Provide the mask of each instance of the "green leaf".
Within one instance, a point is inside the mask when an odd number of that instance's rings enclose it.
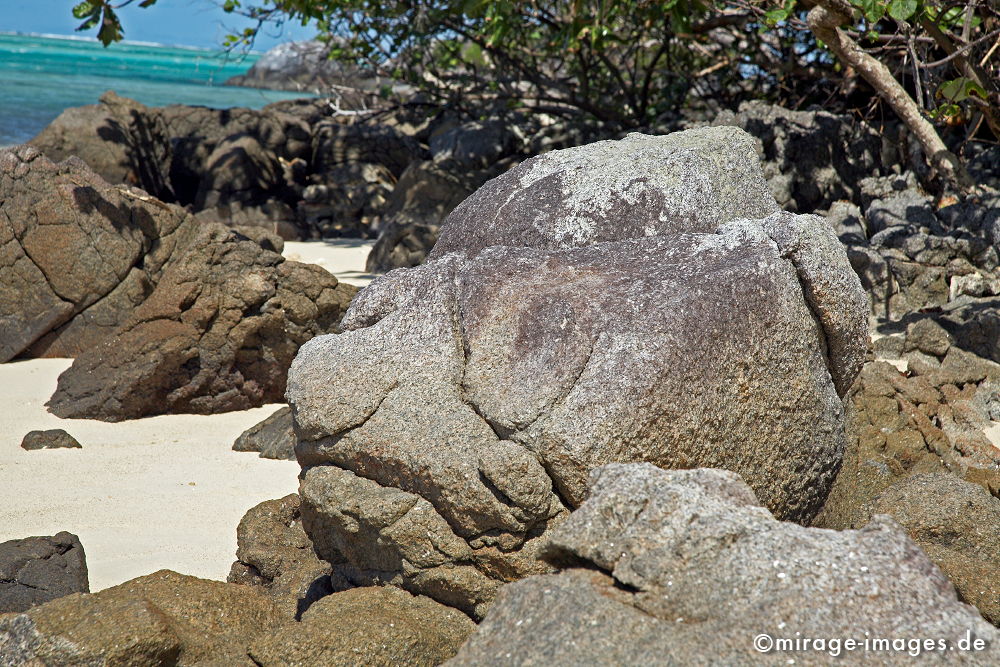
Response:
[[[888,12],[891,17],[899,21],[904,22],[911,18],[917,12],[918,6],[917,0],[891,0],[888,7]]]
[[[941,84],[938,89],[936,95],[955,103],[963,101],[974,95],[986,100],[987,96],[987,91],[979,84],[973,80],[966,77],[960,77]]]
[[[120,41],[123,37],[122,27],[116,15],[112,9],[105,7],[103,11],[103,15],[100,28],[97,36],[99,40],[106,47],[113,42]]]
[[[84,1],[73,7],[72,12],[75,19],[84,19],[98,12],[99,8],[94,6],[90,1]]]

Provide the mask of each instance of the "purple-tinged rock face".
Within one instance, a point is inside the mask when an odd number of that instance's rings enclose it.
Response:
[[[613,233],[610,219],[601,222],[608,234],[563,248],[551,233],[536,244],[510,227],[455,228],[469,250],[442,253],[421,267],[393,272],[366,288],[350,306],[340,335],[319,337],[304,345],[290,369],[287,396],[293,408],[298,436],[297,457],[306,470],[301,484],[303,522],[319,553],[358,583],[390,581],[481,616],[500,583],[546,569],[536,555],[549,529],[586,498],[588,472],[608,462],[648,461],[664,468],[721,467],[740,473],[766,506],[783,519],[807,521],[820,509],[839,466],[844,446],[842,395],[851,384],[867,351],[867,299],[833,232],[820,218],[775,212],[769,195],[749,196],[736,209],[763,213],[733,220],[722,203],[691,223],[692,230],[678,229],[685,204],[684,185],[678,191],[677,217],[652,234],[634,232],[627,207],[618,212],[623,229]],[[705,157],[737,130],[682,133],[679,145],[695,157],[677,182],[723,184],[732,162]],[[596,170],[588,186],[593,199],[611,176]],[[638,156],[641,136],[621,142]],[[650,140],[651,152],[661,151],[660,140]],[[471,198],[488,196],[489,185]]]

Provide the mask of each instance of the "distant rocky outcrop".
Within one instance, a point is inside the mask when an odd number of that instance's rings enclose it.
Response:
[[[706,469],[665,471],[648,464],[612,464],[593,471],[588,499],[552,532],[546,557],[561,568],[558,573],[531,577],[503,588],[487,616],[450,665],[515,665],[542,659],[557,664],[785,664],[791,659],[803,663],[900,664],[913,660],[913,644],[891,644],[897,638],[932,638],[946,643],[917,647],[920,654],[961,664],[988,665],[1000,660],[1000,634],[970,606],[959,601],[950,582],[894,521],[881,516],[860,530],[824,531],[777,521],[757,502],[752,491],[734,473]],[[811,650],[802,651],[794,640],[810,638]],[[880,649],[864,642],[878,638]]]
[[[64,531],[50,537],[30,537],[0,543],[0,615],[11,612],[22,612],[42,603],[74,593],[89,592],[88,572],[84,548],[76,535]],[[0,653],[2,653],[2,641],[0,641]]]
[[[844,448],[842,399],[863,361],[867,345],[867,300],[834,234],[820,218],[778,212],[757,165],[752,139],[737,128],[713,128],[660,137],[639,136],[553,153],[531,160],[481,189],[453,211],[427,264],[391,273],[365,289],[347,312],[340,335],[314,338],[301,349],[290,371],[287,395],[295,416],[304,526],[319,554],[354,584],[389,581],[480,617],[501,584],[546,569],[536,554],[550,528],[585,499],[588,471],[608,461],[650,461],[666,467],[719,466],[738,471],[779,517],[807,521],[822,507]]]

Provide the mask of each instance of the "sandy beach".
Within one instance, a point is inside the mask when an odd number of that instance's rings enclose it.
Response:
[[[87,555],[91,590],[96,591],[163,568],[210,579],[224,580],[235,557],[237,525],[245,512],[255,504],[297,491],[297,463],[262,459],[253,453],[232,452],[232,442],[241,432],[271,414],[279,405],[215,415],[167,415],[112,424],[93,420],[62,420],[47,412],[44,405],[55,389],[58,375],[72,364],[71,359],[34,359],[0,364],[0,486],[4,497],[0,507],[0,542],[35,535],[51,535],[63,530],[79,535]],[[363,268],[371,242],[347,239],[328,242],[287,243],[286,257],[323,266],[348,283],[364,286],[373,278]],[[81,442],[82,449],[25,451],[19,447],[23,436],[31,430],[63,428]]]

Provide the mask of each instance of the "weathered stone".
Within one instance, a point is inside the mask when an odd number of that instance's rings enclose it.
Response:
[[[62,448],[82,448],[81,444],[72,436],[62,429],[51,429],[42,431],[38,430],[32,431],[26,434],[22,440],[21,448],[27,450],[32,450]]]
[[[902,479],[876,497],[864,508],[855,527],[863,525],[879,514],[889,515],[905,529],[907,533],[956,586],[962,599],[978,608],[985,618],[995,625],[1000,625],[1000,500],[978,485],[964,481],[950,473],[913,474]]]
[[[163,570],[96,593],[64,597],[34,608],[23,614],[0,617],[0,663],[7,665],[174,665],[179,664],[254,665],[247,655],[247,646],[259,635],[273,632],[280,618],[271,599],[254,588],[200,579]]]
[[[283,498],[263,502],[250,509],[242,519],[237,530],[237,561],[233,564],[228,580],[233,583],[261,586],[277,603],[288,618],[297,618],[314,602],[332,592],[330,578],[331,566],[315,556],[311,541],[302,528],[299,495],[291,494]]]
[[[266,458],[284,460],[295,460],[294,449],[296,442],[293,426],[293,422],[290,408],[286,407],[280,409],[264,420],[248,429],[238,437],[233,446],[233,451],[250,451],[259,452],[261,458]]]
[[[287,624],[268,636],[254,642],[248,653],[260,667],[275,667],[289,665],[385,665],[428,666],[437,665],[452,657],[476,626],[466,615],[423,596],[413,596],[397,588],[376,586],[349,590],[326,597],[309,608],[298,623]]]
[[[929,637],[947,642],[951,649],[916,647],[919,652],[966,664],[989,665],[1000,659],[1000,634],[971,607],[959,601],[950,582],[892,520],[880,517],[861,530],[826,531],[776,521],[755,499],[751,490],[733,473],[706,469],[665,471],[648,464],[611,464],[593,471],[589,500],[552,532],[549,558],[567,568],[558,574],[531,577],[503,588],[490,612],[449,665],[578,664],[784,664],[791,660],[821,665],[832,659],[845,664],[910,664],[914,642]],[[861,649],[866,638],[904,639],[904,643],[875,651]],[[796,639],[825,640],[805,651],[794,650]],[[958,650],[965,639],[981,642],[976,650]],[[791,648],[784,651],[776,641],[789,641]],[[861,644],[846,649],[848,637]]]
[[[388,580],[480,616],[497,585],[538,569],[533,543],[558,517],[584,500],[588,470],[612,460],[645,460],[669,467],[713,464],[741,472],[769,506],[784,517],[807,520],[822,506],[843,449],[842,408],[836,387],[849,386],[867,347],[867,303],[831,230],[819,219],[780,213],[761,221],[743,221],[724,226],[717,234],[672,234],[560,251],[504,247],[488,248],[469,260],[456,253],[414,269],[394,272],[365,289],[351,306],[341,335],[316,338],[301,349],[290,371],[288,392],[300,441],[295,451],[306,472],[301,484],[303,522],[319,553],[355,583]]]
[[[0,614],[24,611],[36,605],[76,592],[89,592],[88,573],[83,546],[76,535],[63,531],[51,537],[31,537],[0,543]]]
[[[763,218],[779,210],[760,171],[753,138],[735,127],[723,127],[692,130],[656,137],[634,133],[619,141],[605,141],[537,156],[487,183],[449,214],[429,260],[455,251],[472,256],[487,247],[498,245],[531,247],[551,250],[581,247],[603,242],[682,232],[714,232],[721,224],[742,218]]]
[[[233,231],[217,225],[204,225],[183,256],[172,261],[154,290],[119,330],[76,358],[73,365],[60,376],[57,389],[48,404],[52,412],[64,418],[95,418],[110,421],[175,412],[209,413],[244,409],[282,400],[286,371],[299,346],[316,334],[333,331],[357,288],[342,284],[320,267],[289,262]]]
[[[0,151],[0,200],[5,201],[0,217],[0,362],[8,360],[34,346],[32,355],[73,356],[96,343],[120,326],[148,293],[177,246],[183,245],[194,230],[190,216],[182,209],[162,203],[137,190],[107,184],[75,157],[57,166],[33,148],[26,146]]]
[[[812,523],[816,526],[839,529],[860,525],[866,516],[864,507],[900,479],[909,475],[925,473],[948,473],[982,486],[992,493],[1000,493],[1000,451],[988,440],[983,431],[989,424],[991,399],[997,387],[992,383],[1000,376],[1000,367],[952,346],[939,366],[913,364],[909,377],[884,361],[867,363],[845,400],[847,443],[842,465],[823,510]]]

